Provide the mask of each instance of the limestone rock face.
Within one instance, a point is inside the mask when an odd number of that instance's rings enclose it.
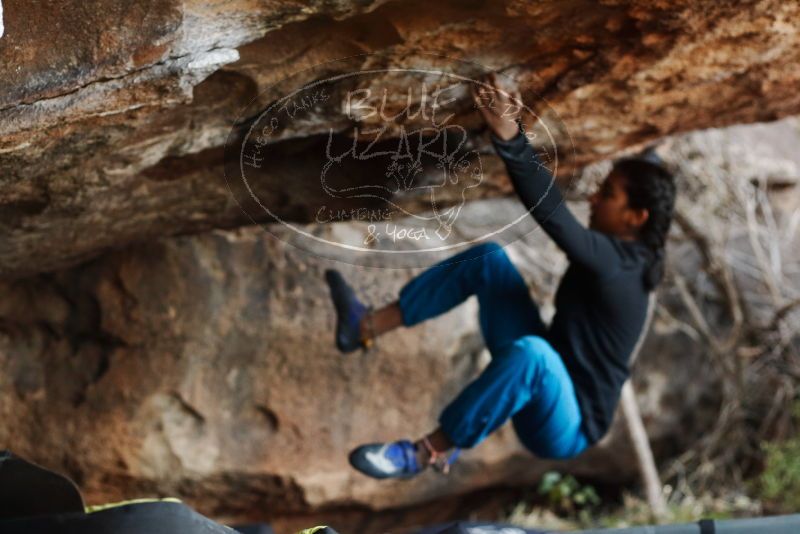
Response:
[[[348,467],[347,452],[360,443],[416,436],[433,428],[441,410],[488,362],[477,324],[477,303],[471,300],[436,320],[381,338],[376,353],[340,355],[333,346],[333,317],[322,270],[336,266],[374,303],[390,301],[415,269],[373,269],[337,264],[297,250],[253,227],[236,231],[220,231],[138,245],[69,270],[4,284],[1,314],[4,322],[0,362],[3,366],[0,440],[19,454],[70,473],[92,503],[158,495],[179,496],[213,518],[270,518],[280,526],[301,514],[300,524],[321,510],[361,506],[376,509],[421,504],[432,499],[502,485],[534,483],[546,469],[556,467],[615,483],[636,477],[627,441],[618,428],[604,445],[570,464],[537,460],[520,446],[510,425],[464,456],[449,478],[431,472],[405,484],[372,481]],[[543,297],[552,293],[554,275],[536,265],[549,264],[557,272],[565,261],[540,233],[507,249]],[[673,434],[683,406],[674,402],[650,424],[655,436]],[[471,211],[504,209],[498,200],[470,204]],[[685,405],[695,404],[701,384],[682,392]],[[656,386],[648,402],[657,407],[661,393]],[[691,351],[683,351],[687,369],[693,368]],[[643,364],[658,366],[656,356]]]
[[[92,503],[151,496],[180,496],[202,512],[224,521],[272,520],[282,533],[317,522],[332,522],[343,531],[378,532],[462,515],[492,499],[462,500],[462,494],[535,482],[545,470],[554,468],[617,484],[636,479],[636,471],[628,441],[619,425],[594,449],[572,462],[546,462],[533,457],[520,446],[509,424],[463,456],[447,479],[430,472],[406,483],[375,482],[351,470],[346,453],[360,443],[416,436],[432,429],[442,408],[487,364],[473,299],[434,320],[381,337],[376,353],[340,355],[333,347],[334,317],[322,276],[325,268],[339,268],[363,297],[377,306],[394,300],[401,286],[420,269],[339,262],[291,245],[292,230],[271,224],[270,234],[255,226],[139,243],[68,269],[0,283],[0,440],[17,453],[73,476]],[[648,433],[659,459],[681,451],[705,432],[716,408],[715,373],[707,356],[668,313],[657,316],[634,370],[634,381]],[[797,210],[797,119],[775,124],[691,134],[697,153],[730,157],[713,162],[721,169],[734,169],[741,181],[764,180],[784,185],[787,214]],[[522,272],[546,322],[553,315],[552,296],[567,260],[539,230],[519,235],[505,251]],[[453,230],[461,239],[485,232],[499,214],[521,210],[515,199],[488,199],[467,203]],[[364,221],[302,226],[307,232],[341,241],[367,232]],[[686,264],[697,263],[685,242],[679,248]],[[664,305],[677,298],[668,286],[659,293]],[[669,152],[670,139],[663,154],[669,162],[687,152]],[[412,506],[416,511],[371,513],[378,510]],[[577,202],[570,207],[582,218],[585,206]],[[586,170],[603,176],[603,164]],[[439,499],[431,510],[423,506],[433,499]]]
[[[322,276],[325,268],[339,268],[363,297],[377,306],[394,300],[401,286],[420,269],[384,264],[383,268],[335,261],[291,245],[292,230],[271,224],[269,234],[256,226],[139,243],[68,269],[0,283],[0,442],[17,453],[73,476],[92,503],[151,496],[179,496],[207,514],[222,520],[271,520],[284,531],[332,520],[342,531],[381,532],[416,522],[460,516],[492,499],[462,500],[465,493],[535,482],[546,469],[556,468],[617,484],[637,477],[628,441],[617,425],[595,449],[572,462],[544,462],[523,451],[509,424],[463,456],[448,479],[429,473],[406,483],[377,483],[351,470],[346,459],[349,450],[360,443],[416,436],[433,428],[441,409],[488,363],[476,319],[477,305],[472,299],[439,318],[381,337],[376,353],[340,355],[333,347],[334,317]],[[659,459],[681,451],[705,432],[716,407],[715,373],[707,356],[668,313],[658,315],[634,369],[634,381],[648,433]],[[797,211],[797,119],[779,123],[700,133],[669,140],[662,154],[668,162],[692,151],[745,182],[762,179],[783,186],[786,214]],[[553,315],[552,296],[567,260],[539,230],[522,235],[505,250],[524,275],[546,322]],[[486,232],[498,215],[522,209],[514,198],[468,202],[453,231],[462,239]],[[366,233],[365,222],[339,222],[304,226],[305,231],[340,241]],[[373,514],[373,510],[411,506],[442,498],[431,509]],[[692,266],[697,261],[685,243],[669,252]],[[673,287],[660,291],[664,306],[677,298]],[[668,147],[689,141],[696,148],[679,153]],[[586,170],[587,179],[605,172],[601,163]],[[584,218],[584,204],[570,206]]]
[[[165,0],[38,3],[10,0],[3,2],[5,31],[0,44],[0,275],[19,276],[68,266],[106,249],[159,236],[238,226],[251,222],[234,201],[223,177],[223,144],[246,105],[266,106],[305,83],[346,73],[378,69],[369,86],[383,88],[402,101],[411,85],[408,79],[384,74],[387,68],[426,68],[455,71],[466,79],[494,69],[517,80],[524,99],[546,125],[554,125],[552,142],[565,153],[559,174],[670,133],[734,123],[776,119],[800,111],[799,5],[778,0],[715,2],[608,0],[601,2],[409,2],[389,1],[285,2]],[[341,93],[311,109],[276,139],[275,153],[264,167],[260,187],[265,198],[279,206],[278,215],[302,222],[312,221],[318,199],[307,185],[319,177],[318,146],[312,134],[350,135],[354,121],[343,117]],[[462,87],[444,108],[468,132],[474,133],[479,122]],[[418,104],[422,93],[412,93],[409,101]]]
[[[0,280],[0,441],[20,454],[73,475],[92,503],[158,495],[181,496],[202,512],[224,520],[273,519],[287,528],[309,525],[309,518],[344,513],[358,526],[370,509],[407,506],[488,487],[533,482],[552,464],[531,459],[508,426],[466,455],[448,480],[430,474],[404,485],[375,483],[353,472],[345,462],[348,450],[361,442],[419,435],[433,426],[440,410],[486,363],[472,301],[435,321],[382,338],[377,354],[340,356],[332,347],[333,318],[322,278],[323,269],[337,266],[374,304],[387,303],[418,268],[384,261],[381,268],[334,261],[325,251],[288,245],[296,235],[282,225],[269,225],[270,235],[251,223],[273,220],[241,203],[246,194],[225,175],[231,162],[225,142],[238,142],[257,113],[307,84],[333,79],[328,97],[305,107],[264,144],[270,149],[253,184],[258,197],[315,239],[362,242],[367,224],[340,222],[366,206],[350,198],[337,199],[332,208],[342,215],[319,221],[319,206],[329,200],[319,186],[327,139],[349,142],[358,128],[387,126],[382,142],[397,145],[404,129],[423,128],[422,114],[393,120],[348,116],[342,109],[352,90],[388,91],[390,113],[422,105],[421,78],[396,69],[432,70],[441,86],[455,88],[441,110],[461,128],[472,163],[491,149],[464,87],[452,82],[494,70],[516,80],[552,150],[561,153],[557,173],[568,180],[578,168],[675,132],[735,123],[769,120],[800,112],[800,4],[775,0],[712,2],[621,0],[559,2],[397,1],[108,0],[47,3],[4,0],[0,44]],[[675,437],[708,401],[702,360],[685,337],[656,328],[642,354],[639,389],[646,423],[657,450],[675,450]],[[517,202],[499,198],[510,191],[497,160],[487,157],[480,188],[444,187],[437,206],[424,193],[403,191],[365,207],[417,211],[462,207],[452,235],[468,240],[520,210]],[[522,226],[508,252],[523,271],[545,313],[564,260],[540,234]],[[581,459],[557,467],[603,480],[621,481],[636,476],[627,443],[616,426],[606,441]],[[343,188],[384,169],[366,160],[340,184]],[[423,181],[437,178],[432,167],[421,172]],[[341,84],[353,72],[370,76]]]

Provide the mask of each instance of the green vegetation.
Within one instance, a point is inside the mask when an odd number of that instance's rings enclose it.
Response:
[[[776,513],[800,513],[800,435],[781,442],[766,443],[762,444],[762,450],[765,456],[765,464],[764,469],[754,485],[754,490],[764,501],[767,508]],[[793,416],[795,427],[800,426],[800,400],[794,403]]]
[[[759,478],[757,486],[761,497],[770,509],[786,513],[797,513],[800,509],[800,438],[795,438],[784,442],[764,444],[763,448],[766,459],[765,469]]]
[[[796,432],[790,439],[762,443],[763,470],[751,480],[737,485],[721,487],[716,494],[694,492],[685,479],[676,482],[678,487],[664,486],[664,494],[668,507],[668,515],[661,519],[660,523],[683,523],[694,522],[704,518],[721,519],[790,513],[800,513],[800,436]],[[537,488],[533,491],[508,514],[497,519],[524,527],[557,530],[600,528],[623,528],[631,526],[654,524],[654,520],[647,502],[639,496],[624,492],[621,503],[615,498],[608,501],[601,499],[594,487],[580,482],[572,476],[549,471],[543,477]],[[790,428],[800,429],[800,399],[794,402]]]
[[[574,477],[550,471],[544,476],[537,489],[535,499],[528,499],[517,504],[509,514],[499,519],[522,527],[561,530],[600,528],[622,528],[655,523],[647,502],[639,497],[629,493],[623,494],[621,503],[604,503],[592,486],[580,483]],[[665,495],[668,505],[668,514],[659,522],[666,523],[683,523],[694,522],[704,518],[723,519],[744,516],[751,517],[761,515],[761,504],[741,494],[731,494],[723,498],[708,495],[699,497],[673,490],[670,486],[665,486]]]
[[[594,488],[589,485],[582,485],[571,475],[564,476],[558,472],[550,471],[543,476],[538,489],[539,494],[546,498],[552,510],[563,513],[571,514],[600,505],[601,501]]]

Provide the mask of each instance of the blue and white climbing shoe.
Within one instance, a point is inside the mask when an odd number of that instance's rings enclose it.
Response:
[[[361,320],[366,314],[370,308],[359,301],[353,290],[338,271],[330,269],[325,271],[325,275],[337,315],[335,339],[337,348],[344,353],[351,352],[359,348],[368,348],[361,336],[360,327]]]
[[[390,443],[376,443],[359,446],[350,453],[349,460],[353,467],[364,474],[377,479],[396,478],[409,478],[415,476],[423,470],[425,466],[420,466],[417,460],[417,449],[411,441],[401,440]]]

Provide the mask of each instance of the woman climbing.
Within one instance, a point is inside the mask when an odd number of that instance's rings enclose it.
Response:
[[[445,472],[461,449],[475,446],[510,418],[521,443],[539,458],[573,458],[600,439],[608,430],[624,383],[629,376],[628,359],[644,329],[649,294],[662,279],[664,248],[674,206],[675,188],[672,176],[658,164],[645,159],[629,158],[617,161],[597,192],[590,197],[591,212],[589,228],[583,227],[565,205],[549,171],[538,160],[526,137],[518,114],[503,116],[517,98],[501,91],[493,74],[485,83],[473,85],[473,97],[491,132],[492,143],[503,160],[516,193],[549,237],[566,253],[570,265],[560,282],[555,298],[556,312],[549,328],[545,326],[522,278],[501,247],[489,241],[445,259],[414,278],[401,289],[398,300],[376,311],[362,303],[336,270],[325,272],[337,314],[336,345],[344,353],[369,346],[377,336],[401,326],[409,327],[446,312],[475,294],[478,298],[480,328],[492,362],[441,412],[438,429],[414,442],[409,440],[363,445],[350,452],[350,463],[358,470],[374,478],[412,477],[431,465]]]

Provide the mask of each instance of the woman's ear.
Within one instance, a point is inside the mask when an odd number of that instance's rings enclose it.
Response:
[[[639,229],[646,223],[649,218],[649,210],[646,208],[635,209],[629,207],[627,215],[628,223],[631,228]]]

